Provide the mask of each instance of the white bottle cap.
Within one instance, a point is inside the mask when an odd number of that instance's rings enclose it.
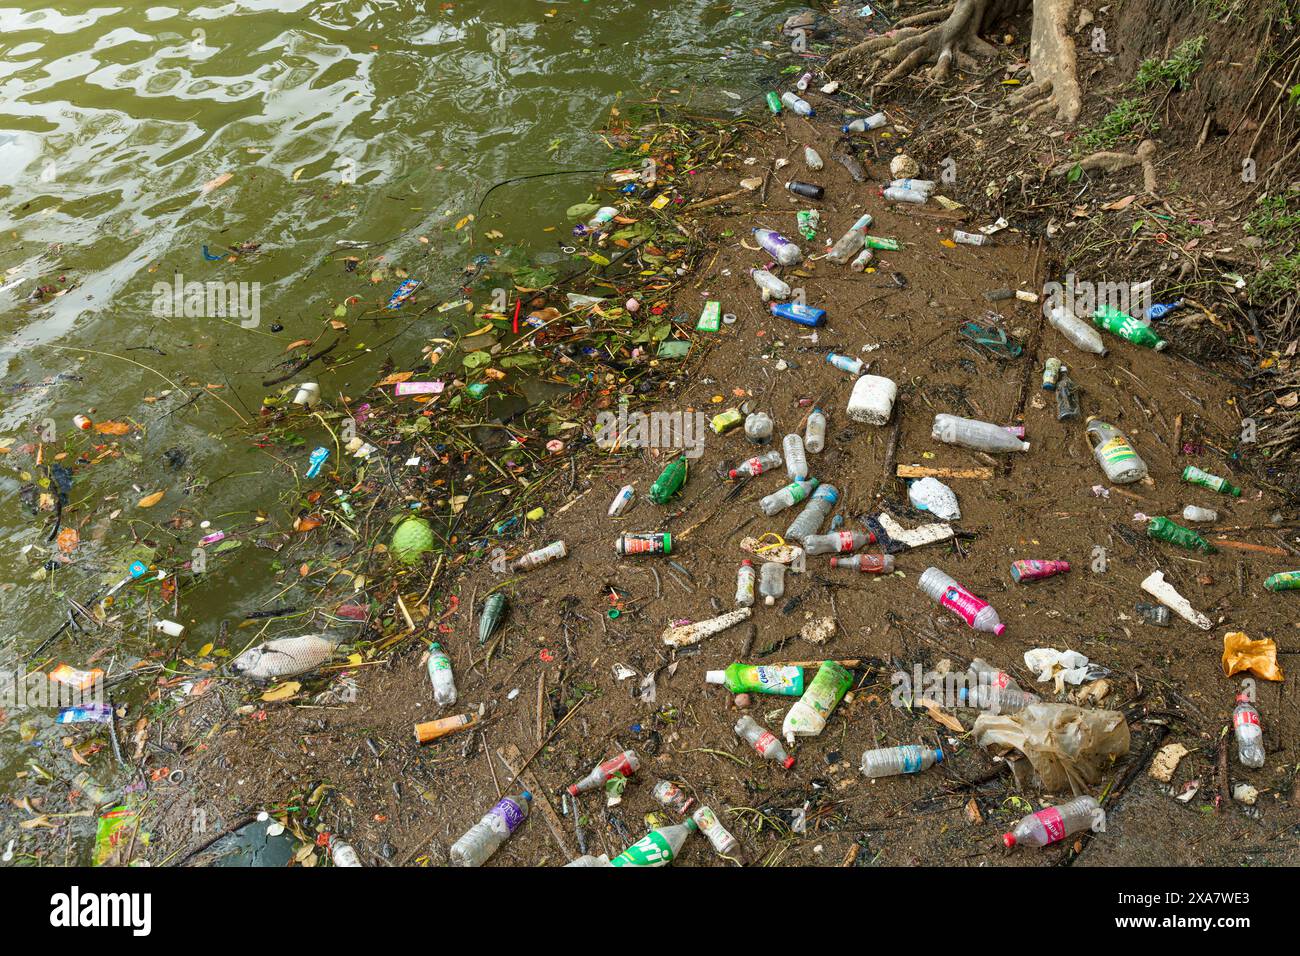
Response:
[[[725,684],[726,678],[725,670],[711,670],[706,672],[705,681],[711,684]]]

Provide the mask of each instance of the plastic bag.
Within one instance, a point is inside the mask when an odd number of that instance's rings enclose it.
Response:
[[[1107,668],[1091,663],[1085,655],[1071,650],[1059,651],[1052,648],[1037,648],[1024,653],[1024,660],[1027,668],[1036,674],[1039,682],[1054,681],[1056,692],[1062,692],[1065,684],[1078,685],[1088,681],[1096,680],[1111,673]]]
[[[1273,681],[1282,681],[1284,677],[1282,670],[1277,662],[1277,647],[1272,639],[1251,640],[1244,632],[1231,632],[1224,635],[1224,647],[1222,661],[1225,676],[1230,677],[1242,671],[1249,671],[1261,679]]]
[[[913,506],[919,510],[927,511],[946,521],[960,519],[961,513],[956,495],[950,487],[932,477],[924,477],[912,483],[909,487],[909,498]]]
[[[1078,796],[1100,781],[1102,769],[1114,758],[1127,754],[1130,747],[1130,734],[1124,715],[1117,711],[1084,709],[1072,705],[1052,703],[1035,703],[1014,714],[1004,715],[981,714],[973,726],[974,739],[979,746],[992,751],[1017,750],[1028,759],[1043,789],[1049,792],[1063,792],[1067,786]]]

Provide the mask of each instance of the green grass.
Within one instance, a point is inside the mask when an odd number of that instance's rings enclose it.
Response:
[[[1201,57],[1207,38],[1201,35],[1183,41],[1173,50],[1170,57],[1164,60],[1148,59],[1141,62],[1133,81],[1134,88],[1143,91],[1155,89],[1170,90],[1184,86],[1202,65]]]
[[[1262,240],[1264,249],[1275,253],[1268,258],[1267,265],[1250,279],[1250,292],[1252,300],[1258,303],[1271,304],[1294,294],[1300,287],[1300,252],[1294,248],[1300,241],[1300,190],[1293,189],[1283,193],[1267,194],[1259,199],[1247,222],[1248,231]]]
[[[1211,19],[1220,22],[1229,22],[1242,19],[1248,6],[1249,0],[1192,0],[1192,7],[1196,10],[1202,12]]]
[[[1142,133],[1156,132],[1159,128],[1154,109],[1144,98],[1132,97],[1119,101],[1110,112],[1080,137],[1079,142],[1088,152],[1110,149],[1126,138]]]

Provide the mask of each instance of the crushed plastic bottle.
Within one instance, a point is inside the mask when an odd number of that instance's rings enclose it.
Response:
[[[985,686],[1001,688],[1019,689],[1019,685],[1010,675],[980,658],[975,658],[968,669],[968,681],[975,686]]]
[[[450,861],[454,866],[475,867],[483,865],[528,816],[532,797],[530,792],[524,791],[517,796],[504,797],[496,804],[468,831],[450,848]]]
[[[787,475],[792,481],[808,479],[809,470],[805,453],[802,437],[796,433],[790,433],[783,438],[783,449]]]
[[[925,204],[929,198],[928,194],[921,191],[891,186],[880,190],[879,195],[888,201],[918,204]]]
[[[801,544],[808,555],[831,553],[841,554],[851,552],[875,541],[874,535],[867,531],[839,531],[826,534],[809,534],[802,537]]]
[[[779,739],[761,726],[750,715],[744,715],[739,719],[734,728],[736,734],[755,749],[763,759],[775,761],[786,769],[793,766],[795,759],[787,754]]]
[[[442,706],[452,705],[458,700],[451,660],[438,642],[431,642],[428,651],[427,670],[433,689],[436,703]]]
[[[961,687],[958,691],[958,705],[986,711],[995,714],[1008,714],[1015,713],[1035,703],[1040,703],[1040,696],[1022,690],[1017,687],[997,687],[982,681],[973,688]]]
[[[871,214],[864,214],[856,221],[832,247],[825,258],[830,261],[841,265],[848,261],[863,248],[864,239],[874,220]]]
[[[786,714],[782,731],[787,743],[793,744],[795,736],[815,736],[821,733],[831,713],[853,684],[853,674],[834,660],[824,660],[820,666],[816,675],[801,697]]]
[[[764,412],[751,412],[744,421],[744,431],[747,439],[752,443],[761,445],[769,442],[773,434],[773,423],[771,417]]]
[[[1003,838],[1005,846],[1009,848],[1019,845],[1042,847],[1063,840],[1070,835],[1093,826],[1101,812],[1100,805],[1095,798],[1086,795],[1077,797],[1058,806],[1049,807],[1024,817]]]
[[[784,266],[793,266],[802,260],[803,256],[802,252],[798,246],[776,231],[763,228],[755,228],[753,232],[754,238],[761,248],[780,264]]]
[[[804,445],[805,452],[818,454],[823,451],[825,444],[825,437],[827,422],[824,412],[818,407],[814,407],[809,415],[805,428]]]
[[[689,797],[674,783],[670,781],[660,780],[652,790],[652,798],[665,807],[674,810],[680,815],[685,815],[690,805],[694,802],[693,798]]]
[[[783,461],[781,453],[773,449],[762,454],[743,461],[735,468],[729,470],[728,475],[733,479],[743,476],[758,476],[782,465]]]
[[[1236,696],[1237,705],[1233,714],[1234,733],[1237,745],[1239,759],[1243,766],[1254,768],[1261,768],[1265,762],[1265,754],[1260,716],[1250,699],[1250,695],[1243,692]]]
[[[912,190],[929,194],[933,193],[937,188],[937,184],[935,181],[907,178],[892,180],[888,185],[892,187]]]
[[[1171,613],[1169,608],[1159,605],[1155,605],[1139,601],[1135,606],[1135,611],[1144,622],[1151,625],[1163,627],[1171,626]]]
[[[755,592],[757,575],[752,560],[746,559],[741,562],[738,573],[737,586],[735,601],[738,606],[747,607],[752,607],[755,601]]]
[[[1217,549],[1198,533],[1162,516],[1158,516],[1148,521],[1147,534],[1152,539],[1174,544],[1180,547],[1205,553],[1216,553]]]
[[[1012,562],[1010,574],[1015,583],[1025,583],[1039,580],[1068,572],[1071,565],[1065,561],[1028,559]]]
[[[761,499],[759,503],[760,508],[764,514],[770,517],[789,507],[806,499],[812,491],[818,487],[819,481],[815,477],[804,480],[796,481]]]
[[[841,568],[858,571],[862,573],[885,574],[893,573],[895,569],[895,560],[893,555],[885,554],[868,554],[853,555],[848,557],[832,557],[830,563],[832,568]]]
[[[770,606],[774,605],[776,600],[784,595],[784,578],[786,565],[776,562],[764,562],[761,566],[759,572],[759,593],[763,596],[765,605]]]
[[[1087,419],[1086,434],[1096,459],[1110,481],[1117,484],[1129,484],[1145,478],[1149,472],[1147,466],[1122,431],[1094,416]]]
[[[913,745],[906,745],[868,750],[864,752],[861,763],[861,770],[866,777],[873,779],[898,775],[919,773],[944,760],[942,749]]]
[[[586,777],[567,788],[570,795],[575,796],[580,793],[603,787],[608,780],[616,773],[621,773],[625,776],[631,776],[640,768],[640,759],[634,750],[629,749],[597,765]]]
[[[917,510],[930,512],[942,520],[949,521],[959,520],[962,515],[955,492],[947,485],[933,477],[925,477],[911,482],[908,488],[909,501]]]
[[[851,271],[859,273],[864,272],[874,258],[874,251],[870,248],[864,248],[852,261],[850,264]]]
[[[750,273],[752,279],[763,293],[765,298],[782,299],[788,299],[792,293],[791,287],[785,282],[767,270],[759,269],[752,269]]]
[[[788,527],[785,534],[786,539],[801,542],[807,536],[817,533],[838,501],[839,496],[838,489],[831,485],[825,484],[818,487],[803,510]]]
[[[685,453],[667,463],[651,487],[649,494],[650,499],[653,503],[661,505],[665,504],[679,493],[685,484],[687,477],[687,461]]]
[[[932,438],[939,441],[979,451],[998,453],[1009,452],[1027,452],[1031,444],[1020,440],[1001,426],[992,423],[940,413],[936,414],[932,428]]]
[[[804,153],[804,159],[807,170],[816,171],[823,169],[824,163],[818,152],[812,146],[806,146]]]
[[[962,618],[972,629],[1001,636],[1006,629],[993,607],[967,590],[940,569],[930,567],[919,578],[918,587],[933,600]]]
[[[1213,509],[1205,508],[1193,505],[1187,505],[1183,510],[1182,515],[1184,520],[1192,522],[1204,522],[1208,523],[1217,521],[1219,517],[1218,513]]]

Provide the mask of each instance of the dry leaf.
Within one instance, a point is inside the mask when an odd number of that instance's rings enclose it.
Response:
[[[261,695],[262,700],[268,702],[275,702],[287,700],[293,698],[301,688],[301,683],[296,681],[289,681],[272,688]]]
[[[957,733],[965,733],[965,729],[959,720],[955,716],[944,711],[936,702],[922,698],[918,702],[924,706],[929,716],[938,723]]]
[[[141,498],[137,503],[137,507],[142,508],[148,508],[152,507],[162,500],[166,491],[160,491]]]
[[[299,339],[288,345],[284,351],[287,352],[312,344],[313,339]]]
[[[203,185],[200,190],[201,195],[205,195],[213,191],[223,185],[231,179],[233,174],[228,172],[219,175]]]
[[[96,422],[93,427],[95,432],[102,434],[119,436],[127,434],[130,430],[130,426],[125,423],[113,421]]]
[[[1126,208],[1136,199],[1136,195],[1128,195],[1118,200],[1102,205],[1100,209],[1111,211],[1120,211]]]
[[[401,383],[407,381],[413,376],[414,372],[409,371],[394,373],[386,377],[374,386],[379,387]]]
[[[977,801],[972,797],[965,806],[965,813],[969,822],[979,825],[983,823],[983,818],[978,806]]]

